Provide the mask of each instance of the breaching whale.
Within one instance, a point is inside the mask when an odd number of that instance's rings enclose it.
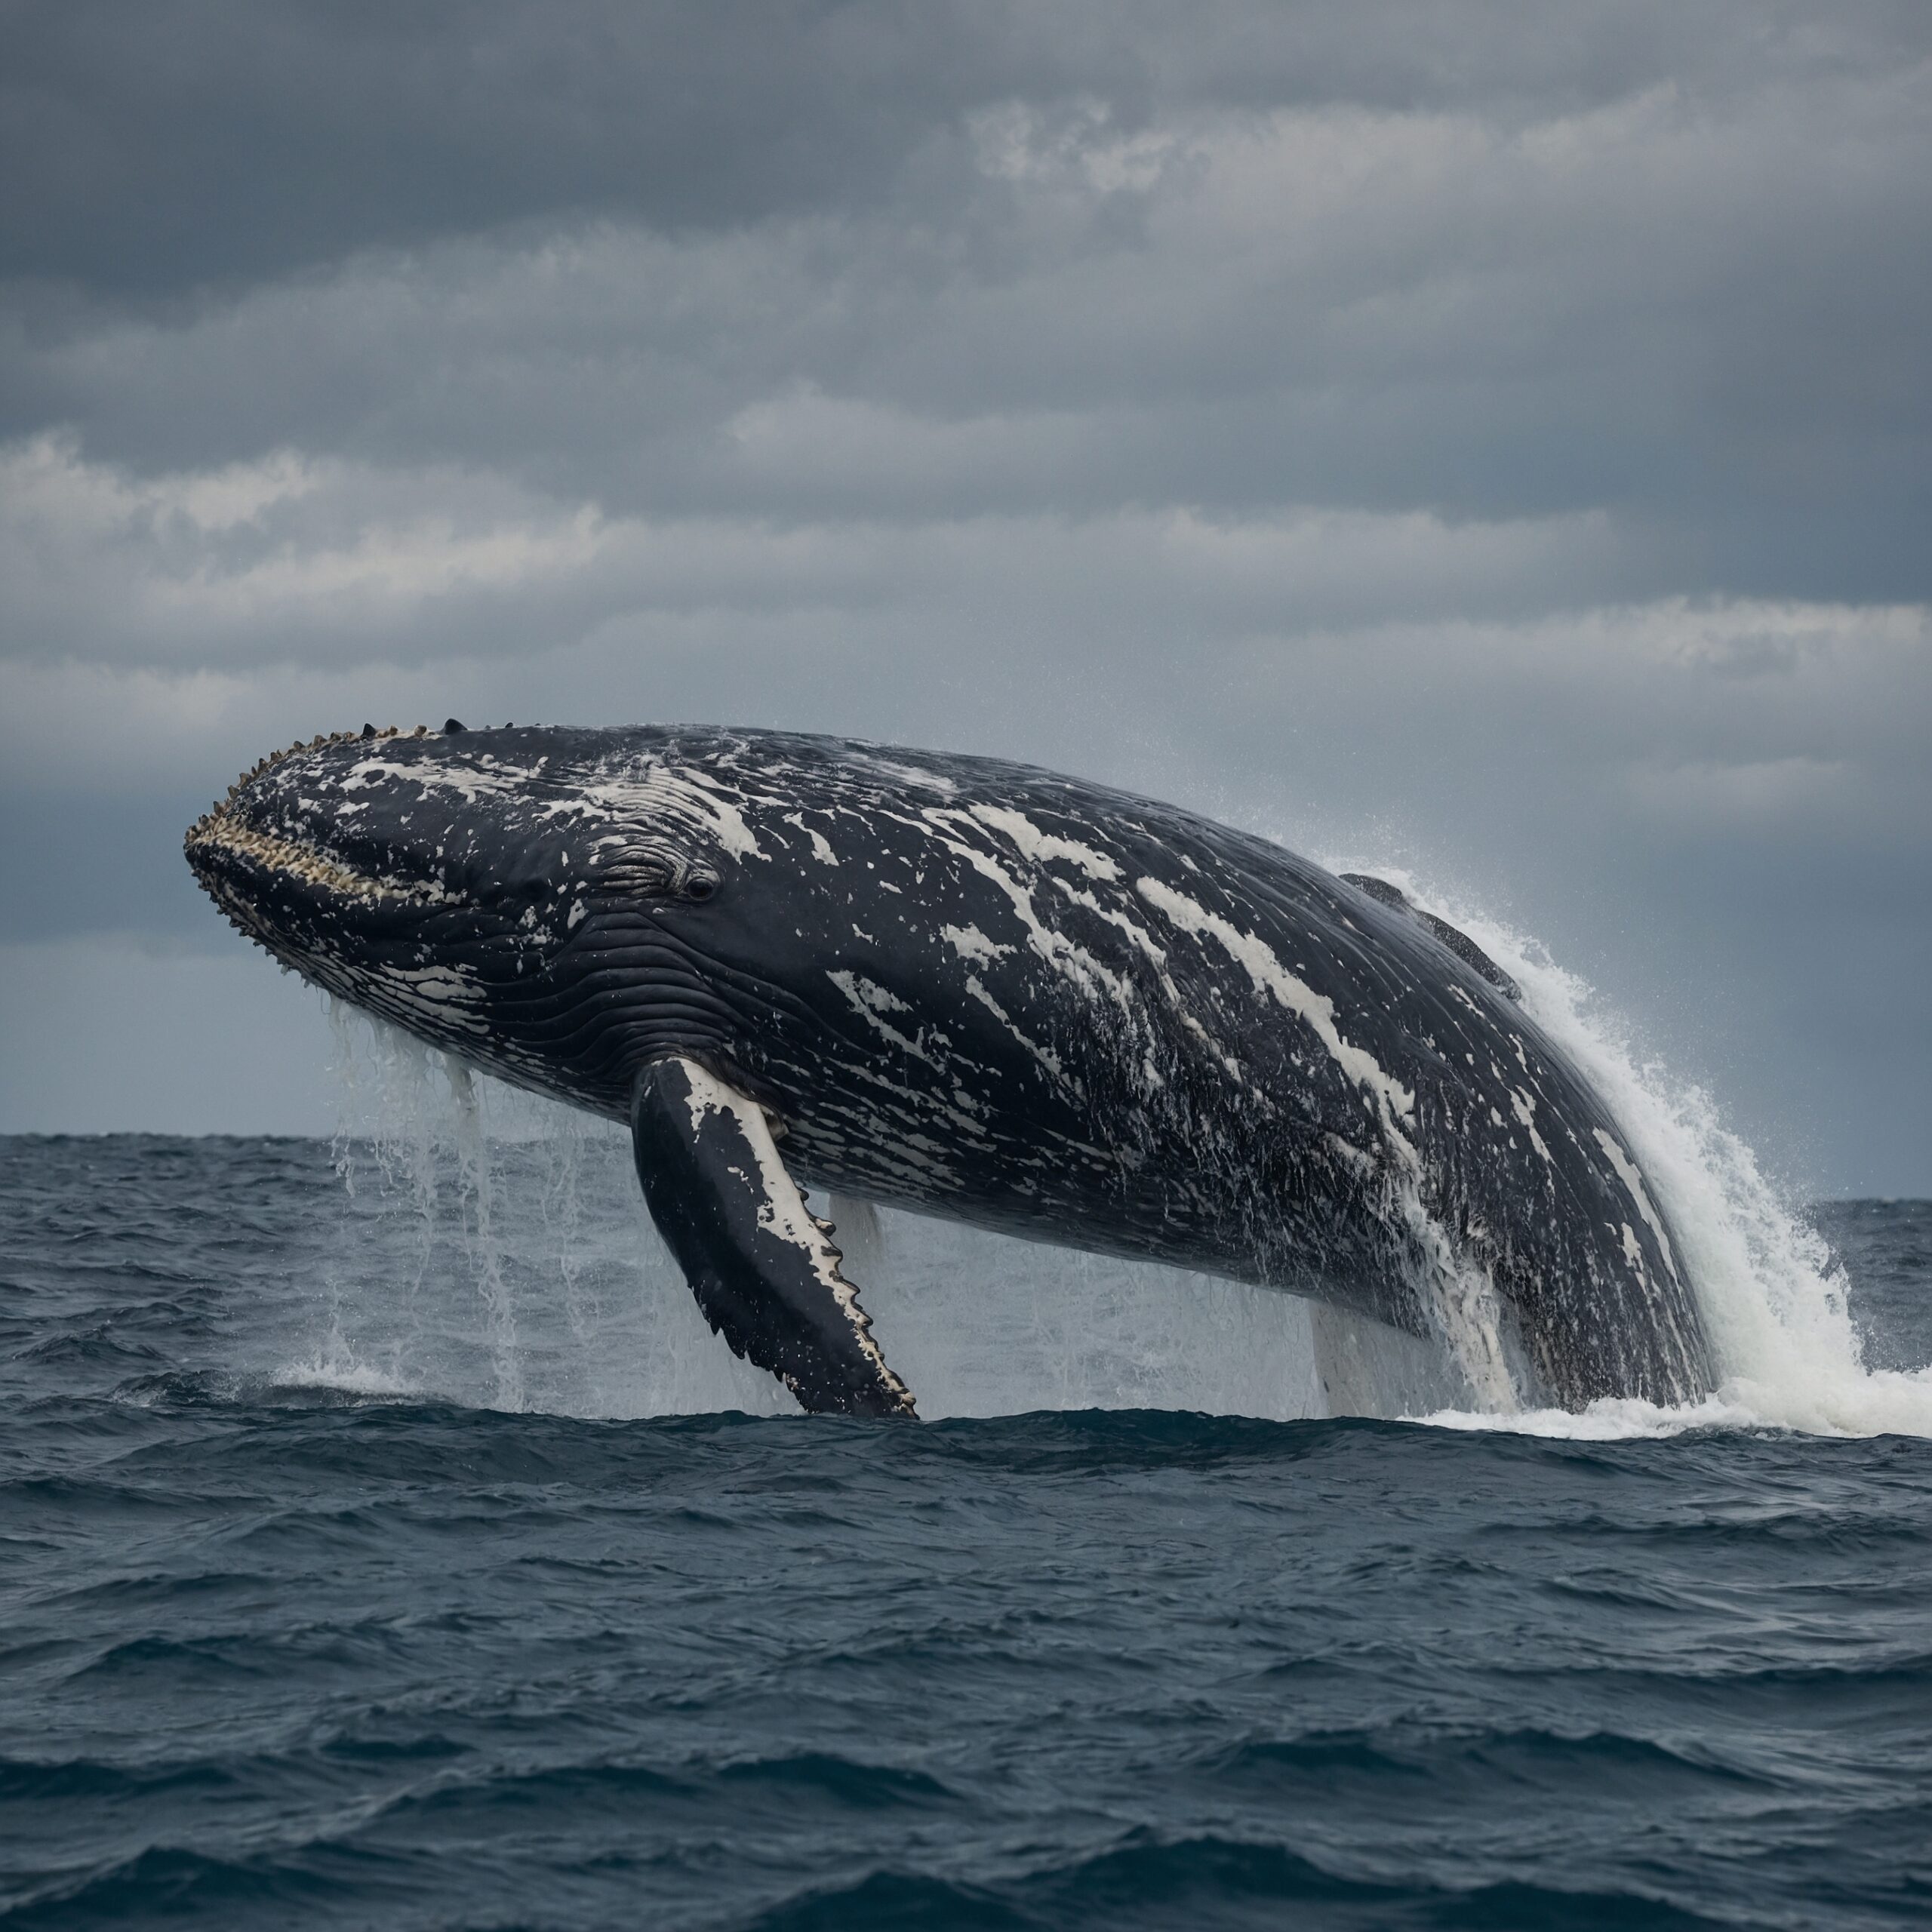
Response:
[[[494,1075],[629,1124],[648,1206],[715,1330],[817,1411],[912,1413],[912,1395],[883,1358],[832,1237],[801,1191],[814,1186],[1063,1245],[1162,1262],[1310,1297],[1444,1344],[1477,1386],[1574,1408],[1602,1396],[1679,1401],[1712,1386],[1712,1360],[1680,1246],[1626,1138],[1598,1096],[1521,1008],[1512,984],[1465,936],[1377,879],[1336,876],[1276,844],[1164,804],[1005,761],[774,731],[700,728],[463,729],[340,732],[263,759],[188,832],[187,860],[236,926],[313,983]]]

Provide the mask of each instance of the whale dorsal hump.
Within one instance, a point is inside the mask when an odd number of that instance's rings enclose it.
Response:
[[[1517,983],[1464,933],[1440,917],[1416,906],[1392,883],[1368,875],[1341,874],[1343,880],[1384,905],[1404,912],[1416,920],[1485,980],[1512,1001],[1521,1001],[1521,990]]]
[[[1344,881],[1352,885],[1378,902],[1396,909],[1407,912],[1412,909],[1406,894],[1392,883],[1367,875],[1352,873],[1340,875]]]
[[[651,1063],[637,1080],[630,1111],[635,1155],[648,1206],[710,1324],[737,1353],[783,1380],[808,1412],[878,1416],[915,1414],[911,1392],[886,1364],[824,1224],[813,1217],[783,1164],[762,1108],[697,1063],[675,1057]]]

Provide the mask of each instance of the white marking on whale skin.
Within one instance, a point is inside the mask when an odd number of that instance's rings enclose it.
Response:
[[[968,975],[966,983],[966,992],[989,1010],[1014,1038],[1028,1051],[1057,1081],[1067,1079],[1057,1054],[1029,1038],[1008,1015],[975,974]],[[1069,1082],[1077,1089],[1079,1083]]]
[[[1125,934],[1154,968],[1157,980],[1168,1004],[1185,1026],[1198,1037],[1229,1076],[1258,1095],[1260,1090],[1246,1081],[1239,1062],[1220,1046],[1198,1020],[1188,1011],[1180,991],[1167,967],[1168,954],[1145,929],[1120,909],[1103,904],[1094,894],[1057,877],[1051,882],[1069,902],[1112,925]],[[1166,1082],[1155,1072],[1154,1084],[1164,1087]]]
[[[546,816],[566,814],[586,818],[594,811],[611,818],[640,820],[654,832],[665,819],[687,830],[710,835],[731,857],[768,859],[741,810],[742,798],[694,765],[669,764],[647,757],[583,786],[574,797],[550,807]]]
[[[387,976],[410,985],[423,999],[442,1002],[475,1003],[476,991],[465,976],[450,967],[438,964],[419,969],[392,968]]]
[[[1181,1016],[1183,1026],[1197,1036],[1232,1079],[1246,1084],[1241,1063],[1223,1048],[1198,1020],[1191,1014],[1183,1012]]]
[[[1361,1180],[1374,1179],[1378,1171],[1377,1163],[1373,1157],[1331,1131],[1324,1135],[1324,1142],[1331,1152]]]
[[[785,815],[782,822],[793,826],[804,833],[811,842],[814,857],[821,863],[835,867],[840,863],[836,853],[823,833],[806,823],[801,814],[794,812]]]
[[[1414,1096],[1364,1051],[1346,1041],[1335,1025],[1334,1003],[1290,973],[1264,942],[1240,929],[1159,880],[1148,876],[1136,881],[1136,891],[1177,926],[1199,937],[1211,937],[1246,971],[1257,993],[1271,992],[1278,1004],[1307,1023],[1345,1074],[1380,1104],[1390,1135],[1413,1163],[1417,1158],[1414,1148],[1395,1126],[1395,1121],[1413,1118]]]
[[[972,925],[963,928],[947,924],[940,928],[940,934],[961,959],[969,963],[992,961],[1011,954],[1014,949],[1011,946],[994,942]]]
[[[931,791],[947,798],[957,795],[958,783],[949,777],[888,758],[868,749],[854,749],[851,754],[851,761],[914,789]]]
[[[833,1140],[849,1152],[860,1152],[875,1169],[915,1183],[931,1195],[934,1187],[957,1190],[963,1180],[948,1157],[958,1150],[934,1141],[922,1131],[921,1124],[931,1124],[931,1109],[921,1097],[873,1069],[858,1066],[851,1070],[856,1076],[892,1098],[887,1106],[867,1101],[860,1108],[841,1105],[822,1110],[814,1124],[816,1137],[823,1140],[829,1127]],[[941,1108],[976,1152],[992,1152],[997,1144],[977,1123]]]
[[[1051,882],[1068,901],[1121,931],[1157,969],[1168,996],[1178,1009],[1180,1004],[1178,992],[1165,970],[1167,953],[1142,927],[1118,908],[1103,904],[1094,894],[1056,877]]]
[[[759,1170],[757,1177],[745,1177],[759,1192],[758,1224],[806,1253],[814,1278],[829,1292],[854,1331],[857,1344],[883,1383],[910,1404],[910,1391],[888,1366],[871,1334],[871,1321],[860,1305],[857,1290],[840,1272],[841,1254],[829,1241],[782,1161],[763,1108],[723,1083],[695,1062],[679,1060],[688,1084],[688,1101],[694,1137],[701,1135],[707,1116],[715,1112],[731,1118],[749,1146]]]
[[[1647,1192],[1641,1172],[1614,1138],[1601,1128],[1594,1129],[1595,1137],[1615,1168],[1626,1190],[1657,1240],[1659,1247],[1675,1281],[1680,1279],[1670,1242]]]
[[[910,1004],[878,983],[848,971],[834,971],[827,974],[859,1011],[878,1014],[912,1011]]]
[[[1119,865],[1110,857],[1078,841],[1041,830],[1021,812],[977,802],[969,808],[973,817],[1006,835],[1024,857],[1038,863],[1059,858],[1075,864],[1091,877],[1112,882],[1121,877]]]
[[[1524,1126],[1534,1149],[1548,1165],[1552,1164],[1552,1158],[1534,1124],[1536,1100],[1526,1093],[1511,1088],[1510,1094],[1513,1111],[1521,1124]]]
[[[1007,871],[992,855],[948,830],[949,826],[979,829],[968,814],[928,808],[920,814],[921,823],[914,827],[960,858],[992,884],[1008,898],[1026,934],[1030,949],[1057,971],[1087,997],[1097,1003],[1110,996],[1124,1012],[1132,1013],[1134,1004],[1131,986],[1091,954],[1041,919],[1029,889]]]
[[[891,1044],[943,1073],[949,1071],[925,1049],[924,1029],[916,1040],[891,1024],[884,1015],[913,1011],[909,1003],[875,983],[848,970],[829,971],[827,977],[845,996],[854,1011]],[[934,1036],[943,1047],[950,1044],[945,1035],[934,1029]]]
[[[1621,1224],[1622,1244],[1626,1260],[1641,1275],[1644,1272],[1641,1247],[1630,1224],[1626,1222]]]
[[[491,1028],[481,1012],[478,991],[463,975],[441,964],[423,968],[387,968],[371,972],[345,960],[332,960],[319,952],[310,951],[309,960],[324,969],[314,977],[342,982],[354,1003],[371,1006],[405,1025],[426,1026],[438,1032],[457,1032],[478,1039],[488,1036]]]
[[[454,792],[471,806],[483,798],[520,798],[537,774],[534,769],[516,767],[472,767],[455,763],[399,761],[372,754],[356,762],[341,782],[343,791],[362,790],[386,778],[414,783],[425,799],[433,792]]]

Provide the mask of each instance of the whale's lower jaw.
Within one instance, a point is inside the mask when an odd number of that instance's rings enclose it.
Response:
[[[429,882],[393,883],[354,869],[313,844],[251,828],[228,813],[216,811],[196,822],[184,838],[184,856],[204,888],[226,905],[237,903],[242,897],[231,882],[237,875],[251,874],[259,884],[305,888],[313,894],[370,906],[429,905],[442,902],[447,896]]]

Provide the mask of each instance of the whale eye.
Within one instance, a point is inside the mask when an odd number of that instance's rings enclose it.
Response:
[[[630,848],[600,868],[596,882],[601,890],[627,899],[669,900],[701,903],[714,897],[720,885],[717,873],[709,866],[694,862],[681,854],[641,844]]]

